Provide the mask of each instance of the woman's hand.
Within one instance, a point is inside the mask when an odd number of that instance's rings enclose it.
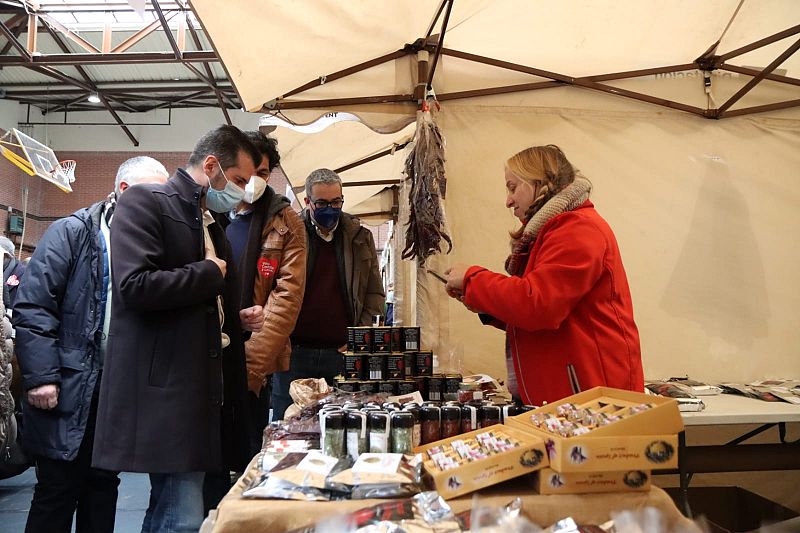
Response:
[[[457,263],[449,268],[443,273],[447,280],[446,289],[448,295],[461,301],[463,299],[464,279],[468,266],[463,264]]]

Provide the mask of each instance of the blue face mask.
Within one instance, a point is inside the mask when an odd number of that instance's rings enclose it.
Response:
[[[218,161],[218,165],[223,176],[226,180],[226,184],[224,189],[220,191],[212,188],[210,178],[208,189],[206,193],[206,205],[209,210],[219,213],[227,213],[239,204],[243,199],[245,192],[244,190],[230,182],[225,175],[224,171]]]
[[[324,208],[313,208],[313,214],[314,220],[322,227],[326,229],[333,228],[337,223],[340,217],[342,210],[341,208],[333,208],[330,205]]]

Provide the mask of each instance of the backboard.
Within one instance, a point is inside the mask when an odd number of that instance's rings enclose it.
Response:
[[[61,167],[53,150],[29,136],[16,129],[10,129],[0,140],[0,150],[6,158],[30,175],[36,175],[54,184],[66,192],[72,192],[70,179]]]

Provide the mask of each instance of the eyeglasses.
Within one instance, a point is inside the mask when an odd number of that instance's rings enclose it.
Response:
[[[341,209],[343,206],[344,198],[336,198],[330,201],[322,200],[316,200],[311,202],[316,209],[323,209],[329,206],[336,209]]]

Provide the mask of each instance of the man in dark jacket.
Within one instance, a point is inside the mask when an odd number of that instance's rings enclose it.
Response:
[[[292,208],[289,200],[276,192],[267,184],[271,173],[280,163],[277,141],[258,131],[250,131],[245,133],[263,157],[245,191],[245,199],[227,216],[218,217],[226,231],[240,274],[242,306],[259,305],[264,307],[265,323],[262,330],[249,336],[245,342],[251,423],[251,453],[255,455],[261,448],[263,431],[269,420],[270,378],[275,372],[288,370],[291,351],[289,336],[294,328],[302,304],[306,280],[306,231],[302,220]]]
[[[14,255],[15,248],[13,242],[6,237],[0,237],[0,254],[3,258],[3,275],[2,279],[3,287],[3,302],[6,309],[7,313],[13,309],[16,292],[25,270],[26,266],[24,262],[17,259]]]
[[[328,169],[320,169],[312,172],[305,181],[306,207],[303,213],[307,236],[307,278],[305,294],[295,328],[291,335],[292,350],[290,367],[287,371],[274,373],[272,398],[273,420],[282,418],[286,409],[292,402],[289,392],[290,381],[303,378],[324,378],[331,384],[334,377],[342,371],[342,353],[346,347],[348,326],[371,326],[373,314],[383,315],[385,297],[379,272],[377,255],[372,233],[360,224],[359,219],[341,211],[344,201],[341,180],[336,173]]]
[[[102,384],[93,466],[104,469],[150,473],[151,496],[141,531],[198,530],[203,520],[203,473],[243,469],[250,456],[246,428],[246,380],[241,336],[242,330],[259,330],[263,322],[263,311],[259,306],[241,310],[234,288],[235,279],[229,246],[222,229],[206,209],[226,213],[239,202],[261,156],[238,128],[224,125],[206,134],[197,144],[185,169],[178,169],[166,184],[138,187],[126,193],[117,206],[111,240],[114,251],[112,321],[104,379]]]
[[[167,173],[162,164],[149,157],[138,157],[123,163],[118,172],[115,192],[105,201],[100,201],[52,224],[39,242],[17,293],[13,321],[16,331],[16,351],[23,378],[23,417],[25,430],[23,440],[26,451],[35,458],[37,481],[25,532],[69,532],[77,509],[76,532],[113,532],[119,479],[116,472],[91,467],[99,387],[104,361],[108,355],[106,342],[111,307],[109,230],[114,212],[114,195],[120,196],[130,185],[147,182],[166,182]]]

